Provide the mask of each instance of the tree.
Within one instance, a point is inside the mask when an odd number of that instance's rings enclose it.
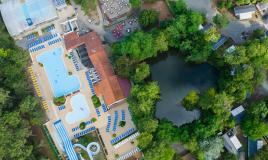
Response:
[[[127,78],[128,78],[133,74],[134,70],[135,62],[125,55],[121,56],[117,59],[116,60],[114,64],[114,67],[117,74],[122,77]]]
[[[4,57],[2,58],[7,57],[8,53],[8,52],[1,48],[0,49],[0,57]]]
[[[204,152],[206,160],[212,160],[216,159],[220,157],[221,153],[222,152],[224,151],[223,146],[224,148],[224,143],[222,138],[220,137],[212,137],[214,138],[207,139],[200,142],[200,146],[201,148]]]
[[[260,101],[258,102],[254,102],[256,103],[251,104],[250,108],[248,110],[249,114],[251,114],[255,117],[259,117],[257,118],[262,119],[264,120],[267,116],[268,112],[268,108],[265,102],[264,101]]]
[[[135,69],[134,74],[132,77],[132,80],[136,83],[142,82],[144,79],[150,75],[150,70],[149,65],[144,62],[145,63],[142,63],[138,64],[137,68]]]
[[[217,27],[221,29],[222,28],[226,27],[229,23],[228,17],[224,14],[223,15],[219,14],[217,14],[217,15],[213,17],[213,21],[216,25]]]
[[[113,46],[113,52],[115,56],[121,56],[126,55],[132,60],[136,62],[139,62],[151,57],[153,57],[157,55],[157,51],[154,46],[154,39],[151,33],[147,33],[140,31],[134,33],[124,41],[117,43],[114,45]]]
[[[215,42],[219,40],[217,39],[219,39],[221,35],[220,35],[215,27],[211,27],[211,28],[207,30],[204,34],[204,39],[209,42]]]
[[[187,11],[187,6],[184,0],[179,0],[175,1],[169,1],[170,5],[171,11],[172,12],[174,16],[178,16],[182,14],[185,14]]]
[[[250,159],[255,160],[267,160],[268,154],[268,145],[266,145],[261,149],[259,150],[255,156],[250,158]]]
[[[149,116],[150,118],[153,114],[154,108],[154,106],[157,100],[159,100],[160,96],[160,89],[156,82],[150,82],[150,83],[143,85],[135,85],[131,90],[130,95],[128,98],[129,107],[130,107],[134,115],[133,116],[135,120],[135,116],[140,117],[140,118],[146,116],[144,117]]]
[[[172,122],[169,121],[164,119],[165,120],[161,120],[158,126],[157,132],[156,133],[156,137],[157,141],[165,141],[165,142],[170,144],[179,140],[177,134],[178,136],[178,131],[176,127],[174,126]]]
[[[245,118],[244,116],[243,120],[241,124],[241,127],[244,133],[245,134],[250,138],[255,140],[262,137],[263,136],[268,134],[268,124],[265,119],[268,113],[268,108],[265,103],[266,102],[261,101],[251,104],[249,109],[246,113]]]
[[[164,142],[160,142],[162,143],[156,143],[146,152],[145,153],[144,158],[147,160],[172,160],[175,153],[174,149],[172,148],[171,147],[171,146]]]
[[[268,134],[268,127],[267,123],[257,120],[259,119],[248,118],[249,117],[245,118],[242,122],[241,127],[242,125],[242,129],[245,135],[246,135],[251,139],[256,140]]]
[[[130,0],[130,3],[133,8],[140,8],[141,5],[141,1],[139,0]]]
[[[158,121],[156,119],[146,118],[142,118],[144,119],[140,119],[138,123],[136,125],[139,131],[142,132],[152,133],[155,132],[158,127]]]
[[[164,52],[168,50],[168,41],[166,37],[164,32],[160,31],[155,37],[154,40],[155,38],[155,46],[157,51],[160,52]]]
[[[258,37],[258,39],[264,37],[265,35],[265,29],[263,28],[257,28],[259,29],[255,29],[253,32],[252,38],[253,38],[257,39]]]
[[[138,141],[138,146],[142,149],[144,149],[152,142],[153,136],[152,134],[146,132],[142,132],[137,139]]]
[[[237,160],[238,158],[237,159],[236,155],[233,154],[228,152],[229,151],[224,151],[226,152],[223,152],[219,158],[216,160]]]
[[[158,20],[159,13],[157,11],[149,9],[150,10],[142,10],[139,16],[139,22],[143,27],[147,27],[152,25],[156,23]]]
[[[183,98],[182,103],[182,105],[187,109],[185,110],[190,110],[190,111],[196,108],[198,106],[196,106],[199,100],[199,94],[195,91],[193,90],[189,92],[187,96]]]

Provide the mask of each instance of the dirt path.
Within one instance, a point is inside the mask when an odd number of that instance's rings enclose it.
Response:
[[[43,133],[42,129],[38,126],[33,126],[32,129],[32,140],[36,143],[38,147],[37,148],[40,153],[45,156],[49,159],[53,160],[56,159],[55,154],[54,156],[53,152],[50,147],[44,134]]]
[[[172,18],[172,16],[165,2],[166,1],[161,0],[159,1],[158,1],[154,3],[145,3],[142,5],[142,9],[153,9],[159,12],[159,19],[162,20],[166,20]]]

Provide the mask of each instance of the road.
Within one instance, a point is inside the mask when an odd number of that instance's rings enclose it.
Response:
[[[241,33],[244,32],[250,32],[256,29],[264,26],[267,30],[268,29],[268,25],[263,24],[262,20],[254,21],[255,22],[247,20],[241,21],[237,19],[234,20],[232,20],[227,27],[223,28],[221,31],[222,34],[228,37],[230,37],[236,42],[234,43],[240,44],[244,42],[244,41],[241,37]],[[209,22],[212,22],[212,18],[219,12],[212,6],[211,0],[186,0],[187,5],[193,10],[198,11],[206,15],[207,18]]]
[[[185,0],[185,1],[189,8],[191,8],[193,10],[198,11],[206,15],[206,19],[207,18],[209,22],[212,22],[212,18],[217,14],[217,10],[214,8],[212,6],[211,0]]]

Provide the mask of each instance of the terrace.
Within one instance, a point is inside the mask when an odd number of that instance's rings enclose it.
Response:
[[[30,51],[37,46],[44,46],[40,49],[30,53],[32,61],[32,66],[28,69],[33,81],[37,95],[42,99],[42,103],[49,120],[45,125],[55,143],[60,153],[64,153],[68,156],[73,156],[71,149],[70,140],[82,137],[96,131],[101,138],[101,142],[108,159],[114,159],[114,153],[120,155],[124,155],[135,148],[135,140],[139,133],[136,130],[128,110],[128,105],[123,101],[112,106],[113,110],[107,106],[121,99],[108,99],[104,97],[108,95],[95,85],[101,85],[98,87],[107,87],[112,89],[111,93],[114,94],[114,82],[110,84],[111,78],[117,77],[113,73],[109,64],[107,56],[101,45],[95,43],[102,43],[94,33],[90,33],[94,36],[90,38],[93,44],[80,43],[70,52],[67,51],[63,43],[62,38],[59,34],[48,34],[47,36],[37,37],[31,41],[33,45],[28,49]],[[94,95],[104,95],[99,97],[99,106],[94,106],[90,97]],[[124,90],[120,90],[120,94],[125,94]],[[111,143],[112,139],[116,139],[116,143]],[[88,53],[88,48],[93,48],[90,53]],[[120,81],[115,81],[119,86]],[[63,132],[62,128],[64,128],[64,135],[61,135]],[[68,152],[65,148],[69,147]],[[54,97],[58,97],[56,101]],[[110,116],[110,121],[107,120]],[[57,124],[60,120],[60,125]],[[76,68],[78,64],[79,69]],[[128,131],[132,128],[131,132]],[[91,41],[85,41],[88,43]],[[67,141],[66,136],[69,140]],[[107,130],[108,125],[109,129]]]
[[[128,0],[100,0],[101,8],[104,15],[111,21],[119,17],[121,17],[123,16],[131,10],[130,5]]]

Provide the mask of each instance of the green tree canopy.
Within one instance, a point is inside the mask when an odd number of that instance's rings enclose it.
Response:
[[[200,144],[201,149],[204,151],[206,160],[214,160],[220,157],[221,153],[222,152],[224,151],[223,146],[224,148],[224,143],[222,138],[220,137],[214,137],[212,138],[211,138],[201,141]]]
[[[139,147],[142,149],[146,148],[152,141],[153,137],[153,135],[152,134],[147,132],[144,132],[140,134],[138,138],[137,137]]]
[[[229,21],[227,15],[223,14],[224,15],[218,14],[214,17],[213,18],[213,22],[215,23],[218,28],[222,28],[226,27],[229,23]]]
[[[189,92],[187,96],[183,98],[182,103],[182,104],[186,109],[187,110],[192,110],[196,108],[197,108],[197,106],[199,99],[199,94],[197,93],[198,92],[193,90]]]
[[[159,13],[157,11],[150,9],[146,10],[142,10],[139,16],[139,22],[142,26],[146,27],[150,26],[154,24],[156,24],[156,23],[158,20]]]
[[[149,149],[150,150],[146,152],[144,156],[146,157],[143,157],[147,160],[172,160],[175,153],[174,149],[172,148],[171,147],[171,146],[166,143],[162,142],[163,143],[156,143]]]
[[[144,62],[145,63],[142,63],[138,64],[136,70],[135,68],[134,74],[131,79],[135,82],[137,83],[141,82],[150,75],[150,70],[149,65]]]

